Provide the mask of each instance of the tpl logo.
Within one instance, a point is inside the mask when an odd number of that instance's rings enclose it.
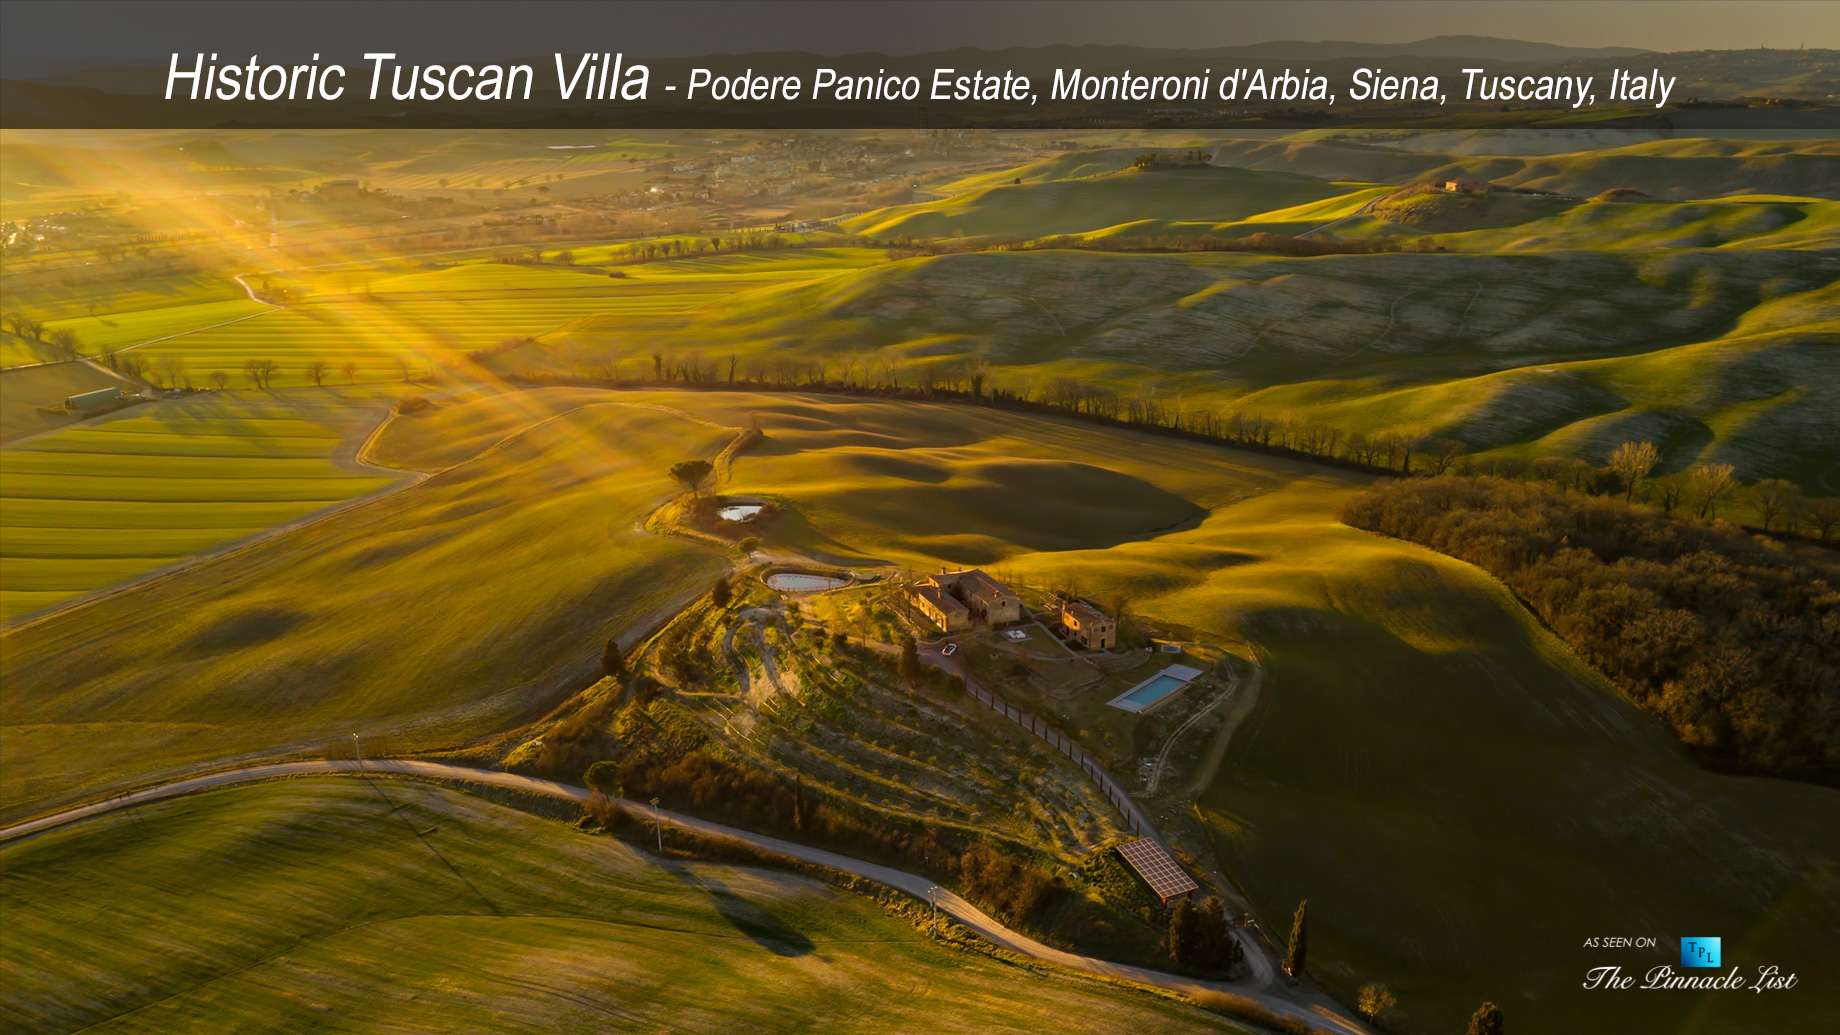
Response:
[[[1721,939],[1717,937],[1682,937],[1681,942],[1681,966],[1686,967],[1709,967],[1716,968],[1721,966]]]

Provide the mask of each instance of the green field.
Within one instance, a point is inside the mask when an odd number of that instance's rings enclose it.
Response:
[[[665,471],[678,458],[715,455],[736,431],[620,401],[521,434],[470,463],[347,514],[263,541],[231,558],[210,560],[162,580],[4,634],[5,668],[0,706],[10,760],[0,778],[0,808],[12,816],[97,789],[241,753],[318,752],[327,739],[393,731],[401,748],[442,746],[492,732],[545,710],[593,670],[607,636],[632,636],[700,589],[721,563],[708,550],[638,531],[634,524],[672,491]],[[377,450],[385,462],[446,468],[454,457],[392,446],[392,438],[442,410],[395,421]],[[514,392],[496,401],[529,422],[549,415],[538,403]],[[198,493],[196,480],[175,486]]]
[[[390,400],[336,391],[275,396],[215,395],[139,407],[0,450],[0,583],[0,616],[11,619],[293,520],[324,507],[384,487],[393,480],[385,473],[354,471],[349,458],[384,414]]]
[[[1434,242],[1461,251],[1653,250],[1687,248],[1788,248],[1806,250],[1831,250],[1840,245],[1840,202],[1781,198],[1746,198],[1711,201],[1679,202],[1634,201],[1626,202],[1544,203],[1549,210],[1556,204],[1564,209],[1556,214],[1542,214],[1537,204],[1528,207],[1532,219],[1512,218],[1505,226],[1437,234]]]
[[[114,274],[49,272],[0,274],[0,283],[6,286],[7,304],[47,320],[63,320],[90,315],[105,315],[246,299],[245,291],[231,278],[191,274],[175,274],[148,270]]]
[[[1176,403],[1328,423],[1347,433],[1403,429],[1461,440],[1471,451],[1553,449],[1599,462],[1615,444],[1591,421],[1664,421],[1690,429],[1663,442],[1668,470],[1709,458],[1735,463],[1742,478],[1788,477],[1816,487],[1829,475],[1821,444],[1834,434],[1821,414],[1840,389],[1831,364],[1840,263],[1826,255],[1784,249],[1722,250],[1350,255],[1296,258],[1217,253],[1173,255],[1046,251],[977,253],[912,259],[737,295],[675,317],[592,316],[493,362],[508,371],[590,372],[617,358],[628,372],[645,369],[661,342],[691,342],[707,356],[734,352],[762,363],[791,355],[826,363],[827,377],[915,384],[926,365],[982,359],[996,386],[1041,393],[1052,377],[1067,376]]]
[[[580,1028],[693,1032],[1032,1032],[1043,1028],[1096,1033],[1238,1031],[1224,1019],[1169,997],[977,955],[935,943],[870,900],[804,877],[739,866],[664,859],[447,788],[405,781],[311,778],[210,792],[97,819],[0,848],[0,896],[8,921],[0,946],[9,978],[0,999],[15,1022],[34,1030],[121,1032],[192,1030],[391,1032],[408,1030],[546,1032]]]
[[[464,353],[550,332],[589,318],[614,319],[651,327],[658,320],[680,321],[688,313],[741,290],[827,278],[883,260],[877,249],[845,248],[702,256],[633,265],[614,278],[593,267],[520,266],[481,262],[406,272],[398,265],[283,279],[308,292],[303,299],[259,318],[190,333],[136,350],[150,362],[174,359],[196,384],[219,371],[236,384],[245,383],[244,364],[251,359],[275,361],[280,368],[275,384],[305,385],[309,363],[324,362],[330,382],[346,383],[348,362],[357,381],[399,379],[404,363],[413,370],[464,364]]]
[[[1640,190],[1652,197],[1673,200],[1705,199],[1762,193],[1834,199],[1840,194],[1840,143],[1831,140],[1769,141],[1693,139],[1659,140],[1559,154],[1460,154],[1408,148],[1384,141],[1316,140],[1306,134],[1280,140],[1233,140],[1222,143],[1214,152],[1215,163],[1256,170],[1291,173],[1328,179],[1399,183],[1417,180],[1471,179],[1586,198],[1616,188]]]
[[[1231,168],[1209,167],[1190,169],[1129,169],[1101,177],[992,186],[940,200],[874,211],[845,221],[842,226],[865,236],[883,238],[904,235],[920,238],[1011,236],[1029,238],[1082,233],[1143,220],[1157,220],[1225,224],[1263,212],[1317,201],[1348,193],[1354,186],[1287,174],[1263,173]]]
[[[72,317],[51,321],[46,325],[50,330],[67,329],[78,335],[79,348],[93,354],[102,348],[117,348],[199,330],[269,311],[269,306],[244,298],[165,307],[94,316]]]

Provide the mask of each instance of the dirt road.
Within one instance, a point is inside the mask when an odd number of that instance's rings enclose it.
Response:
[[[1265,991],[1258,977],[1236,982],[1205,981],[1077,954],[1047,946],[1010,929],[955,894],[937,886],[926,877],[842,855],[649,807],[637,802],[623,802],[634,814],[698,835],[744,843],[759,850],[868,879],[925,901],[936,896],[939,910],[992,943],[1016,953],[1084,973],[1161,988],[1190,995],[1226,994],[1244,997],[1280,1015],[1299,1019],[1319,1029],[1344,1035],[1366,1035],[1368,1029],[1326,1002]],[[522,775],[406,759],[311,760],[250,766],[184,779],[70,809],[0,829],[0,844],[129,806],[215,788],[288,776],[363,772],[432,778],[495,786],[585,803],[591,798],[587,789]]]

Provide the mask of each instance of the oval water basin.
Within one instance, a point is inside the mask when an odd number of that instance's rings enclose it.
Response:
[[[847,578],[788,572],[770,574],[766,580],[769,587],[782,592],[813,592],[838,588],[848,584]]]

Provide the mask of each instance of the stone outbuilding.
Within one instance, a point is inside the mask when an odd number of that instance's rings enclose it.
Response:
[[[1096,608],[1083,602],[1070,602],[1062,607],[1061,622],[1074,640],[1089,649],[1110,649],[1116,645],[1116,622]]]

